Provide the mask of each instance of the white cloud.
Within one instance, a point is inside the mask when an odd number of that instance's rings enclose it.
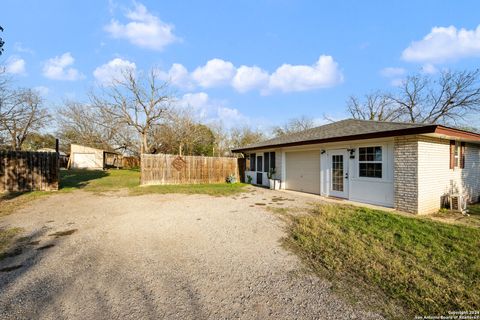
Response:
[[[455,26],[443,27],[435,27],[421,40],[412,42],[402,53],[402,59],[413,62],[438,63],[469,57],[480,57],[480,25],[475,29],[469,30],[462,28],[458,30]]]
[[[269,79],[269,74],[265,71],[260,68],[255,66],[251,67],[245,66],[241,66],[237,71],[232,81],[232,85],[237,91],[242,93],[258,88],[263,88],[268,85]]]
[[[224,101],[213,100],[204,92],[199,92],[197,93],[186,93],[178,102],[178,107],[187,107],[192,109],[195,116],[206,122],[220,122],[229,127],[233,126],[243,121],[244,122],[249,119],[237,109],[226,106]]]
[[[84,78],[84,75],[80,73],[77,69],[68,66],[74,65],[74,59],[70,52],[66,52],[60,56],[57,56],[48,60],[44,65],[43,71],[43,75],[49,79],[58,80],[62,80],[73,81],[78,80]]]
[[[163,71],[158,69],[158,74],[161,79],[165,81],[169,81],[173,85],[182,88],[189,89],[193,89],[194,87],[193,81],[187,69],[183,65],[178,63],[174,63],[168,72]]]
[[[275,72],[271,74],[257,66],[247,66],[243,65],[237,68],[231,62],[216,58],[208,61],[204,66],[197,67],[193,72],[189,73],[187,69],[181,64],[173,64],[169,71],[159,71],[160,77],[164,80],[170,80],[173,85],[183,88],[192,89],[196,86],[206,88],[210,88],[229,85],[239,92],[244,93],[255,89],[259,90],[262,94],[268,94],[274,91],[279,91],[288,92],[312,90],[329,87],[339,84],[343,81],[343,75],[334,59],[330,56],[321,55],[315,64],[311,66],[305,65],[295,65],[285,64],[277,68]]]
[[[304,91],[322,88],[330,87],[340,83],[343,81],[343,75],[333,57],[325,55],[321,55],[316,63],[312,66],[304,65],[296,65],[284,64],[277,69],[270,77],[268,92],[278,90],[285,92]]]
[[[172,43],[179,40],[173,33],[174,26],[163,22],[156,16],[150,13],[145,6],[139,3],[134,3],[134,10],[129,10],[124,16],[130,21],[125,24],[120,23],[118,20],[112,19],[110,23],[103,28],[114,38],[119,39],[126,39],[131,43],[140,47],[161,51],[167,46]]]
[[[423,65],[421,69],[422,72],[426,74],[434,74],[438,72],[438,69],[432,64],[426,63],[428,64]]]
[[[124,60],[120,58],[115,58],[107,63],[102,65],[98,67],[94,70],[93,74],[97,82],[102,85],[107,85],[111,84],[115,80],[119,80],[123,77],[123,73],[127,70],[131,70],[136,71],[136,64],[127,60]]]
[[[6,61],[5,72],[11,74],[25,74],[26,70],[26,64],[25,60],[16,56],[10,56]]]
[[[402,76],[406,74],[406,70],[404,68],[394,67],[387,67],[383,69],[380,72],[381,75],[388,78],[393,77],[397,77]]]
[[[229,83],[232,79],[235,74],[236,70],[233,64],[230,62],[215,58],[208,61],[205,66],[198,67],[194,70],[192,74],[192,78],[202,87],[207,88],[221,86]]]
[[[404,80],[406,74],[406,70],[404,68],[394,67],[387,67],[381,70],[380,69],[380,73],[383,77],[391,79],[390,80],[390,85],[394,86],[395,87],[401,86]]]
[[[20,42],[15,42],[13,46],[14,50],[18,52],[23,53],[34,54],[34,51],[31,49],[27,47],[23,46],[24,45]]]

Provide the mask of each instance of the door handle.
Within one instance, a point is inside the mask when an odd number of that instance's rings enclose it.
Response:
[[[347,171],[345,174],[345,179],[348,179],[349,177],[349,175]]]

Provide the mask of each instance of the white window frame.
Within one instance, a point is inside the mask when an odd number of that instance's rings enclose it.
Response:
[[[357,147],[356,150],[356,177],[358,180],[371,181],[379,182],[380,181],[385,181],[387,180],[385,176],[386,172],[385,170],[386,164],[386,148],[384,144],[371,144],[369,145],[362,145]],[[360,176],[360,164],[363,163],[380,163],[382,166],[381,177],[370,177]],[[360,161],[360,148],[370,148],[381,147],[382,159],[381,161]]]

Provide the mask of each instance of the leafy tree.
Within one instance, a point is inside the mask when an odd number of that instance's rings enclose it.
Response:
[[[43,148],[52,148],[54,149],[56,145],[56,139],[54,135],[48,133],[44,134],[36,132],[33,132],[28,135],[24,142],[23,147],[24,150],[28,150],[33,151]]]

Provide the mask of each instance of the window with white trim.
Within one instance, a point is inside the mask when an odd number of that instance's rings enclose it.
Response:
[[[383,166],[382,157],[382,146],[375,146],[373,147],[361,147],[357,150],[359,150],[359,177],[378,178],[382,178],[382,170]]]

